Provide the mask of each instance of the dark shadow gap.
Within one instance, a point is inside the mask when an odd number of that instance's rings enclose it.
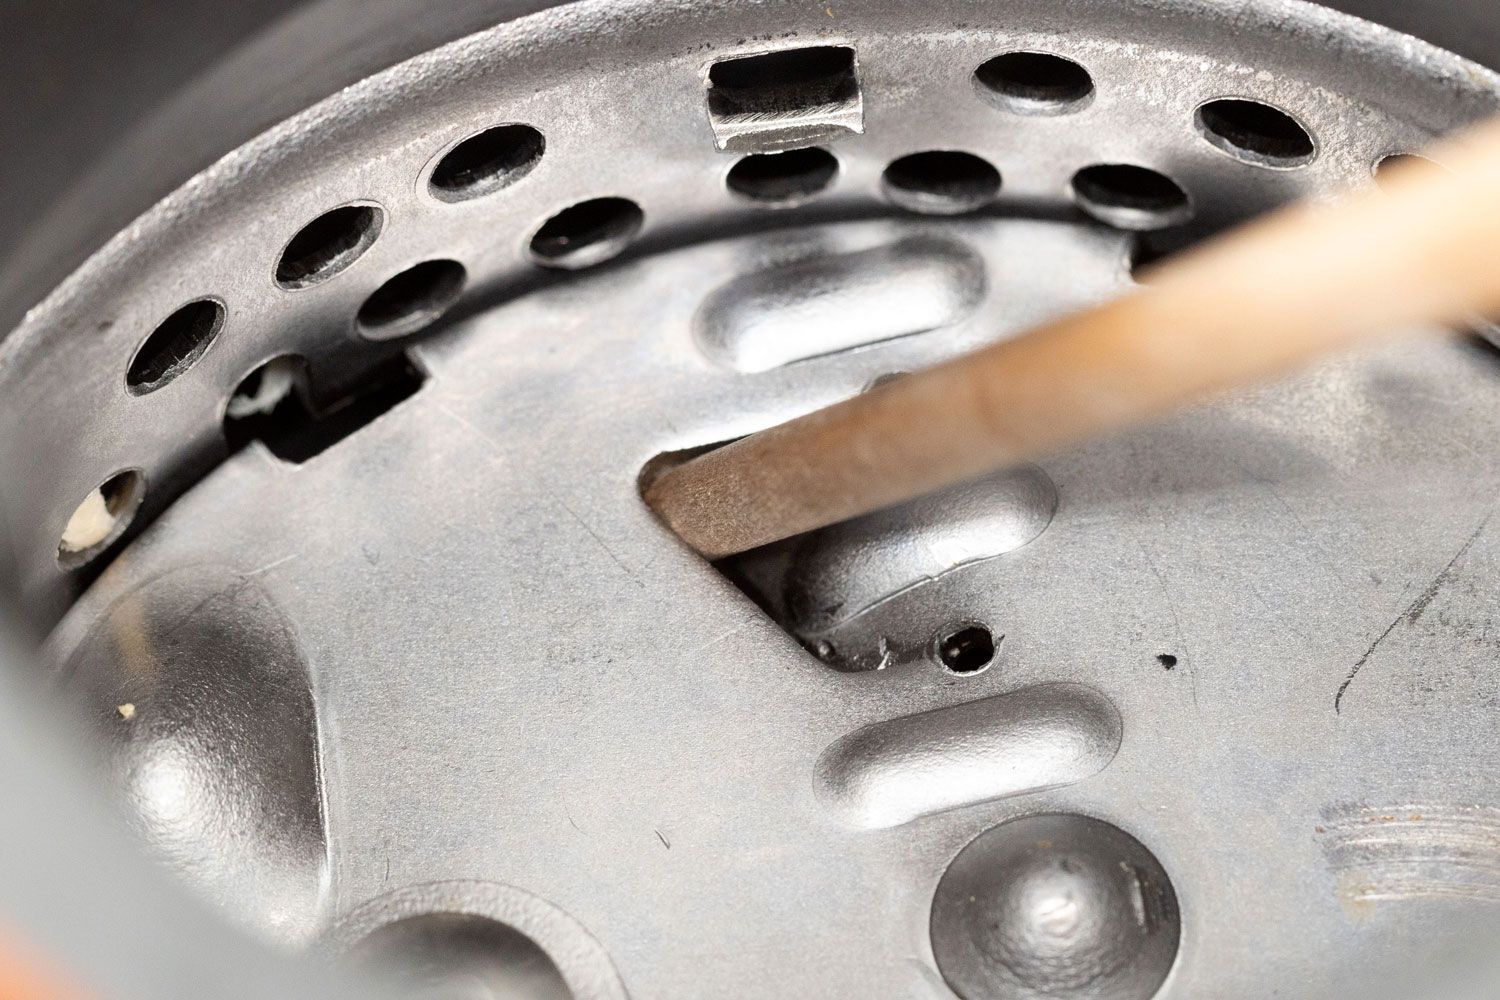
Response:
[[[368,371],[360,383],[331,399],[317,399],[306,364],[299,358],[285,357],[273,359],[247,376],[231,400],[225,416],[224,435],[231,452],[236,452],[257,440],[279,459],[301,465],[347,438],[416,394],[427,377],[407,355],[400,353]]]

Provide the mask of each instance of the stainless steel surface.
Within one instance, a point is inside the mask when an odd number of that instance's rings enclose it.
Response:
[[[725,441],[1128,289],[1142,226],[1188,240],[1293,197],[1369,184],[1379,161],[1500,106],[1500,77],[1412,40],[1302,4],[976,2],[716,5],[592,1],[508,20],[366,78],[232,151],[110,240],[0,343],[0,482],[23,595],[50,625],[58,682],[91,711],[104,771],[152,851],[255,934],[340,957],[390,952],[446,974],[421,987],[503,995],[521,979],[576,996],[945,996],[1075,988],[1035,970],[1098,958],[1088,942],[1048,958],[1027,881],[1076,900],[1101,936],[1135,935],[1085,987],[1130,997],[1396,995],[1465,940],[1500,931],[1491,873],[1500,800],[1489,628],[1500,403],[1495,356],[1469,344],[1432,343],[1371,352],[948,497],[719,568],[701,563],[652,519],[636,492],[641,471],[664,456]],[[972,881],[973,845],[1005,842],[1051,813],[1087,872],[1059,889],[1050,847],[986,890],[1014,923],[1008,971],[965,957],[941,887]],[[82,497],[123,469],[139,470],[146,493],[123,546],[81,571],[59,564],[59,537]],[[981,65],[1014,51],[1061,54],[1086,72],[1091,90],[1019,112]],[[1123,858],[1171,889],[1180,933],[1141,936],[1099,874]],[[786,78],[713,74],[716,62],[807,46],[855,50],[852,64],[814,59]],[[1201,112],[1224,98],[1273,104],[1307,135],[1266,134]],[[446,157],[497,125],[509,130],[458,169]],[[222,304],[223,317],[154,329],[198,302]],[[813,135],[836,162],[769,151]]]

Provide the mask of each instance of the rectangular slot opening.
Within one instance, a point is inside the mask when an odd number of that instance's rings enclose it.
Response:
[[[1033,541],[1050,526],[1058,505],[1057,485],[1041,467],[1022,463],[902,503],[708,562],[800,645],[828,667],[842,671],[870,671],[918,661],[935,661],[952,676],[982,673],[998,658],[1006,633],[990,627],[1008,613],[996,600],[997,586],[1016,572],[1017,561],[1002,558]],[[733,443],[729,441],[657,455],[643,469],[637,484],[647,504],[654,484],[676,467]],[[698,510],[725,485],[721,478],[704,492],[701,480],[691,491]],[[744,516],[734,497],[727,497],[713,517]]]
[[[799,631],[782,585],[793,565],[797,549],[809,536],[803,535],[708,563],[747,597],[771,620],[813,656],[835,670],[856,671],[875,669],[883,665],[883,659],[867,657],[849,658],[829,644]],[[638,477],[637,487],[643,497],[651,483],[675,466],[732,443],[736,438],[686,449],[659,454],[646,463]]]
[[[858,82],[854,49],[846,46],[819,46],[782,50],[721,60],[711,65],[708,72],[708,111],[719,149],[747,152],[792,148],[862,131],[862,99]]]
[[[289,356],[274,359],[249,376],[233,398],[225,416],[224,433],[231,450],[238,450],[256,439],[281,460],[301,465],[369,424],[415,394],[425,382],[425,373],[403,352],[367,371],[358,383],[330,399],[316,399],[304,359]]]

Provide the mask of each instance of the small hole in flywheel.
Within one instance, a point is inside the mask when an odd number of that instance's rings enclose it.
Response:
[[[850,102],[859,96],[854,50],[846,46],[814,46],[738,56],[718,61],[710,66],[708,76],[708,104],[711,117],[717,119],[745,116],[768,118],[813,110]]]
[[[771,206],[792,205],[820,193],[830,185],[838,174],[838,160],[828,151],[817,146],[784,152],[751,154],[743,157],[728,171],[725,182],[729,190],[748,200]]]
[[[983,625],[969,624],[950,629],[938,638],[935,651],[939,660],[951,673],[966,674],[978,672],[990,665],[996,653],[996,642],[990,630]]]
[[[509,186],[528,174],[540,161],[545,149],[545,141],[541,132],[525,124],[504,124],[487,129],[462,141],[442,157],[431,174],[429,185],[434,196],[445,201],[459,201],[483,196]]]
[[[1254,100],[1232,98],[1210,101],[1200,106],[1195,113],[1195,122],[1200,133],[1210,144],[1241,161],[1265,167],[1286,168],[1301,166],[1313,159],[1316,148],[1310,133],[1292,116],[1276,107]]]
[[[580,269],[598,264],[620,253],[632,241],[643,225],[644,213],[635,202],[620,197],[602,197],[574,204],[553,215],[536,232],[529,243],[533,261],[543,266],[567,269]]]
[[[1071,185],[1075,200],[1083,211],[1102,222],[1122,229],[1145,230],[1166,227],[1184,222],[1192,215],[1188,194],[1171,178],[1155,170],[1130,164],[1099,164],[1081,169],[1073,177]]]
[[[973,74],[981,93],[1007,109],[1022,114],[1061,114],[1081,108],[1094,94],[1094,83],[1089,73],[1078,63],[1059,56],[1037,52],[1013,52],[997,56],[983,63]]]
[[[224,423],[227,438],[232,450],[237,450],[251,437],[260,435],[242,433],[243,429],[254,426],[260,419],[274,412],[296,392],[306,392],[309,381],[307,360],[299,355],[282,355],[266,361],[244,377],[231,395],[225,406]]]
[[[896,159],[887,166],[882,177],[885,194],[891,202],[910,211],[932,214],[957,214],[978,209],[995,198],[1001,188],[1001,175],[993,165],[976,155],[960,151],[934,150],[910,154]]]
[[[1175,668],[1178,662],[1178,658],[1174,655],[1169,653],[1161,653],[1156,656],[1157,662],[1165,669],[1169,671]]]
[[[214,299],[201,299],[182,306],[160,323],[138,348],[127,369],[126,378],[127,390],[133,395],[144,395],[162,388],[188,370],[205,352],[221,330],[225,316],[224,306]]]
[[[87,494],[70,516],[59,541],[57,559],[59,567],[66,570],[78,569],[91,562],[111,546],[128,528],[145,496],[145,478],[139,470],[130,469],[116,473]]]
[[[1419,154],[1405,153],[1395,153],[1383,157],[1374,165],[1373,174],[1376,184],[1383,188],[1388,188],[1397,183],[1404,177],[1441,172],[1443,168],[1433,160]]]
[[[378,236],[382,225],[383,215],[379,209],[370,205],[347,205],[327,212],[307,224],[289,241],[278,262],[275,277],[281,287],[291,290],[306,288],[329,279],[346,269],[368,250]]]
[[[466,278],[465,268],[455,260],[430,260],[418,264],[390,278],[366,299],[357,314],[357,328],[366,339],[387,340],[412,333],[434,322],[456,302],[462,293]]]

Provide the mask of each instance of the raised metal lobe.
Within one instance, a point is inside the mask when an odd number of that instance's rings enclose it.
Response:
[[[896,826],[933,813],[1074,783],[1099,772],[1113,759],[1121,739],[1121,720],[1113,705],[1099,693],[1075,684],[1045,684],[998,696],[868,725],[838,740],[820,756],[816,771],[819,794],[837,816],[854,826],[876,828]]]

